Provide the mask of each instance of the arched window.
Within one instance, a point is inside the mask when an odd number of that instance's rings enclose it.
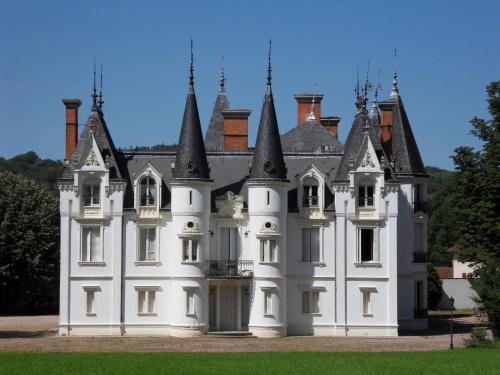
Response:
[[[141,206],[154,206],[156,201],[156,184],[154,179],[150,177],[146,177],[141,180],[140,187],[140,202]]]
[[[303,181],[303,190],[302,203],[302,207],[318,207],[319,203],[319,197],[318,193],[319,189],[319,184],[317,179],[312,177],[306,177]]]
[[[92,177],[86,180],[83,185],[83,206],[87,207],[100,206],[100,179]]]

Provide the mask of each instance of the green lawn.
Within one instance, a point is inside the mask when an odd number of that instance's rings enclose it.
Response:
[[[500,350],[471,350],[460,349],[452,351],[385,353],[266,353],[0,353],[0,374],[71,374],[121,374],[215,374],[219,375],[264,374],[397,374],[500,374]]]

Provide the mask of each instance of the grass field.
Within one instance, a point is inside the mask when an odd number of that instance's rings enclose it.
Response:
[[[72,375],[83,374],[179,374],[229,374],[233,375],[250,374],[425,374],[500,374],[500,350],[471,350],[459,349],[452,351],[430,352],[368,353],[320,353],[316,352],[306,353],[285,353],[281,352],[267,353],[0,353],[0,374],[68,374]]]

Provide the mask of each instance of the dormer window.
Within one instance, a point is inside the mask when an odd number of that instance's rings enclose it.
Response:
[[[303,190],[302,203],[302,207],[318,207],[319,203],[319,195],[318,193],[319,189],[319,185],[318,180],[312,177],[306,177],[303,181]]]
[[[372,185],[361,185],[359,186],[358,195],[358,206],[361,207],[373,207],[374,205],[374,186]]]
[[[150,177],[146,177],[141,180],[140,187],[140,202],[141,206],[154,206],[156,202],[156,183],[154,179]]]
[[[100,205],[100,180],[97,178],[90,178],[85,181],[83,188],[83,207],[95,207]]]

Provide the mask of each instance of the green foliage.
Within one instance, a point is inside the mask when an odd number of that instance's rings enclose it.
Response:
[[[466,348],[483,348],[490,349],[496,347],[494,340],[488,338],[486,328],[482,327],[478,327],[473,329],[470,337],[464,340],[464,344]]]
[[[457,172],[456,177],[456,195],[454,201],[456,209],[460,214],[457,218],[460,229],[457,242],[462,260],[472,262],[476,265],[474,287],[480,298],[488,316],[493,333],[496,337],[500,337],[500,187],[500,81],[493,82],[487,87],[488,101],[488,108],[492,117],[489,121],[475,117],[471,122],[473,128],[471,134],[483,142],[482,150],[477,151],[469,147],[460,147],[455,150],[453,157]]]
[[[427,280],[428,302],[428,307],[431,309],[435,309],[438,303],[441,298],[443,292],[442,287],[442,281],[439,277],[437,272],[434,266],[430,262],[427,265]]]
[[[59,209],[57,197],[34,181],[22,176],[7,172],[0,172],[0,287],[6,289],[25,290],[28,294],[45,293],[58,288],[59,262]]]
[[[454,172],[449,171],[433,167],[425,167],[430,177],[428,181],[428,258],[430,262],[437,266],[451,266],[451,259],[450,255],[447,251],[455,242],[458,235],[459,229],[457,222],[457,217],[454,211],[454,203],[455,191]]]
[[[48,159],[41,160],[36,153],[30,150],[28,153],[20,154],[10,159],[0,158],[0,171],[7,171],[21,174],[38,182],[51,191],[58,194],[57,185],[57,179],[61,177],[64,169],[64,164],[60,161],[55,161]]]

